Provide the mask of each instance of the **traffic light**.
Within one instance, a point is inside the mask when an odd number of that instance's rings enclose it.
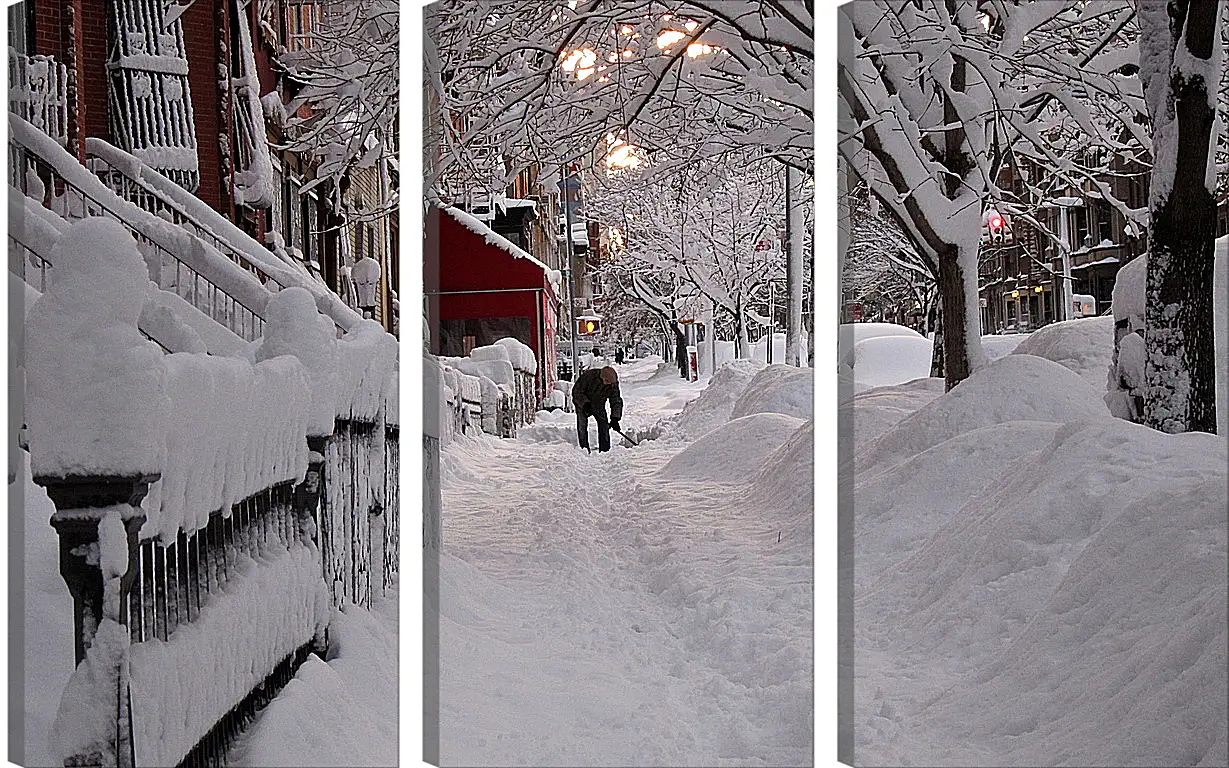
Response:
[[[577,335],[595,335],[601,331],[600,320],[594,318],[581,318],[577,320]]]
[[[982,244],[1002,245],[1009,244],[1014,240],[1006,219],[994,209],[990,209],[986,214],[983,224],[981,240]]]

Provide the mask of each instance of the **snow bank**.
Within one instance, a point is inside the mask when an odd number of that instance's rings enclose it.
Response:
[[[170,413],[162,351],[136,329],[149,284],[146,267],[131,236],[117,223],[99,217],[78,221],[57,241],[53,253],[58,273],[48,290],[29,311],[26,332],[27,417],[34,475],[57,476],[103,474],[136,475],[159,472],[164,454],[162,435]]]
[[[1098,392],[1074,372],[1056,363],[1032,355],[1011,354],[990,363],[947,393],[903,419],[896,426],[860,450],[856,458],[858,471],[862,472],[896,463],[962,433],[978,428],[1011,421],[1079,422],[1105,419],[1110,415]]]
[[[398,675],[389,673],[398,668],[396,602],[395,595],[379,600],[370,611],[351,605],[335,615],[329,627],[329,649],[326,662],[315,655],[309,656],[287,687],[268,706],[228,757],[228,763],[239,768],[297,768],[309,766],[327,767],[353,765],[391,767],[397,765],[398,719]],[[315,724],[313,728],[304,728],[305,723]]]
[[[899,385],[882,387],[855,395],[852,402],[853,416],[853,433],[855,445],[859,447],[866,445],[906,417],[943,394],[945,390],[945,381],[941,378],[922,378]]]
[[[1038,356],[1058,363],[1078,374],[1099,390],[1104,390],[1108,378],[1114,350],[1114,317],[1089,317],[1054,323],[1043,327],[1033,333],[1016,347],[1013,354]]]
[[[222,715],[244,698],[277,663],[325,629],[332,608],[320,569],[320,555],[314,546],[295,545],[289,550],[268,550],[255,560],[240,554],[237,566],[240,576],[225,584],[225,598],[208,601],[197,620],[178,626],[167,641],[150,640],[132,645],[130,666],[135,747],[138,765],[174,765]],[[253,627],[268,628],[254,633]]]
[[[659,471],[666,478],[686,478],[711,482],[739,482],[747,475],[757,470],[766,457],[780,446],[802,423],[801,419],[777,413],[756,413],[729,422],[708,433],[676,455]]]
[[[812,554],[810,550],[814,515],[814,420],[807,420],[799,425],[786,440],[763,460],[743,493],[747,503],[761,509],[773,510],[773,516],[793,529],[790,539],[795,551],[810,562]]]
[[[813,377],[811,369],[778,364],[772,364],[759,371],[750,382],[731,410],[730,418],[735,419],[755,413],[780,413],[802,419],[811,419],[813,412]]]
[[[838,349],[843,350],[842,361],[852,364],[853,360],[853,351],[857,344],[867,339],[883,337],[904,337],[920,339],[926,339],[921,334],[905,326],[891,323],[865,322],[840,324],[838,328]]]
[[[1224,765],[1227,721],[1225,528],[1227,450],[1223,436],[1191,434],[1171,436],[1110,417],[1092,421],[1004,423],[956,435],[883,475],[859,476],[855,490],[858,642],[857,757],[860,764],[989,764]]]
[[[673,421],[673,430],[685,438],[697,438],[726,423],[729,419],[735,405],[757,372],[763,368],[762,364],[749,360],[735,360],[720,367],[697,398],[687,403]],[[661,368],[677,376],[677,372],[672,368]]]
[[[859,342],[854,346],[853,365],[855,380],[855,391],[859,392],[876,387],[897,384],[928,377],[930,373],[933,353],[933,341],[905,335],[885,335],[872,337]]]

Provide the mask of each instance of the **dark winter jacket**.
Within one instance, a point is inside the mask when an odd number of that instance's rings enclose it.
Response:
[[[591,412],[596,412],[605,406],[607,399],[610,403],[610,412],[609,416],[611,420],[620,420],[622,416],[623,405],[618,382],[607,386],[601,379],[601,368],[594,368],[581,373],[577,378],[572,388],[572,400],[577,409],[588,406]]]

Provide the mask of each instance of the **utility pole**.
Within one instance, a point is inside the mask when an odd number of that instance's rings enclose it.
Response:
[[[565,239],[567,263],[565,274],[568,286],[568,306],[569,334],[571,349],[572,369],[572,381],[578,376],[577,327],[575,312],[575,287],[574,258],[572,238],[572,208],[570,204],[570,191],[567,183],[566,166],[561,163],[560,168],[562,187],[562,196],[565,212]]]

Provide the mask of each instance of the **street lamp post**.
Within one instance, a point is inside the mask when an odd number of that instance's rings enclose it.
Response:
[[[565,240],[567,267],[564,271],[568,289],[568,316],[572,366],[572,379],[574,382],[578,374],[577,331],[575,311],[575,305],[574,252],[572,240],[572,210],[569,199],[570,193],[567,181],[566,166],[562,163],[560,167],[562,199],[565,211]]]

